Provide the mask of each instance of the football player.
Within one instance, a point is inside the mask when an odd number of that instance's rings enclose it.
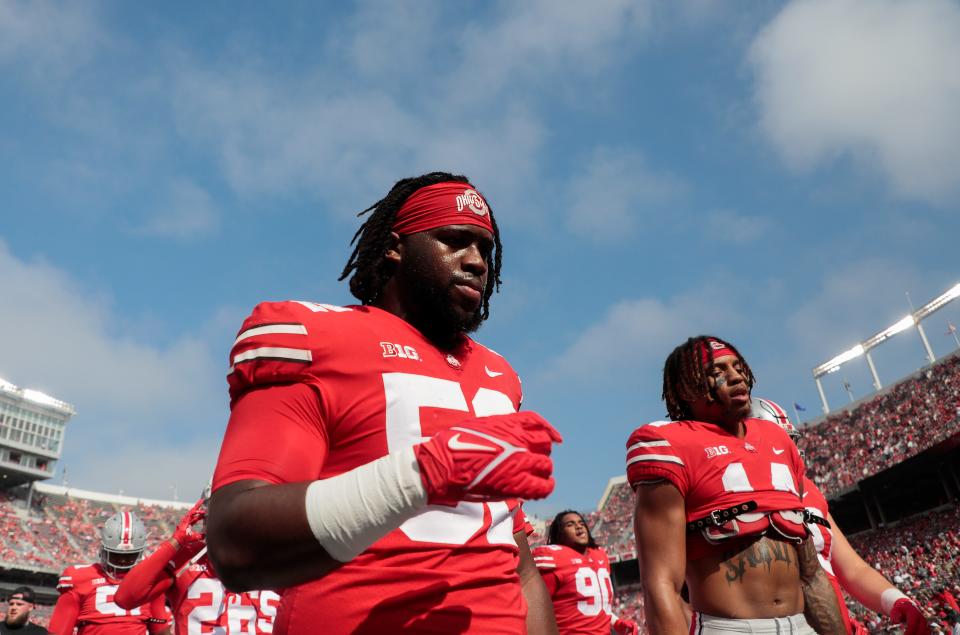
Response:
[[[133,511],[120,511],[108,518],[101,529],[100,563],[68,567],[62,574],[57,585],[60,595],[54,608],[48,631],[54,635],[73,635],[75,627],[78,635],[143,635],[147,633],[169,633],[162,596],[128,610],[116,605],[114,598],[121,580],[139,559],[146,545],[146,528]]]
[[[598,546],[581,514],[570,509],[557,514],[550,526],[548,534],[548,544],[533,548],[534,560],[551,597],[560,635],[610,635],[611,626],[617,635],[637,635],[638,627],[633,621],[619,618],[612,612],[611,603],[613,591],[608,555]]]
[[[367,209],[370,215],[355,236],[356,246],[342,274],[361,305],[341,306],[308,302],[275,302],[258,305],[239,331],[230,355],[231,414],[214,477],[207,536],[212,563],[229,589],[283,588],[276,633],[487,633],[556,633],[551,603],[530,554],[520,499],[544,498],[553,490],[551,446],[561,438],[538,414],[520,411],[520,379],[504,358],[467,336],[488,317],[490,296],[500,282],[500,236],[487,201],[466,178],[441,172],[398,181],[384,198]]]
[[[114,600],[121,608],[131,609],[159,597],[165,597],[173,611],[175,635],[207,633],[218,635],[261,635],[273,632],[273,622],[280,598],[274,591],[227,592],[215,574],[207,556],[204,534],[201,529],[206,517],[206,498],[204,497],[182,517],[172,537],[160,545],[154,553],[137,564],[121,581]]]
[[[865,628],[850,617],[841,591],[841,587],[867,608],[887,616],[895,623],[905,625],[905,635],[926,635],[931,632],[928,619],[920,605],[898,589],[879,572],[862,559],[852,547],[829,513],[827,501],[815,483],[805,476],[803,483],[803,498],[808,515],[813,515],[825,522],[809,522],[808,526],[818,553],[819,560],[835,589],[848,633],[866,632]],[[771,400],[752,398],[752,417],[773,421],[782,427],[795,444],[802,435],[792,424],[783,408]]]
[[[666,358],[663,377],[663,396],[671,421],[649,423],[635,430],[627,443],[627,475],[636,493],[635,529],[648,630],[654,635],[688,632],[681,592],[686,581],[693,616],[689,632],[700,634],[743,632],[845,634],[835,594],[820,566],[805,526],[800,491],[804,468],[799,452],[779,425],[752,418],[750,394],[755,379],[748,364],[731,344],[711,336],[689,338]]]

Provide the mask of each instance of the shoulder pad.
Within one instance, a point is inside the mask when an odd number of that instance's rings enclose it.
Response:
[[[329,328],[322,316],[337,314],[353,313],[353,309],[333,305],[300,301],[265,302],[256,306],[250,316],[246,318],[233,344],[230,354],[230,369],[228,375],[231,399],[235,399],[245,391],[256,386],[295,382],[314,360],[313,343],[322,338],[325,327]]]
[[[538,570],[551,570],[555,569],[561,564],[558,560],[559,553],[554,545],[546,545],[535,548],[532,552],[534,563]]]

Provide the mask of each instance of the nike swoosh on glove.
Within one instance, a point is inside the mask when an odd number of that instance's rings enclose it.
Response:
[[[204,521],[207,513],[204,504],[205,501],[201,499],[181,518],[177,526],[173,535],[173,539],[179,544],[179,549],[183,549],[198,550],[205,545],[205,533],[194,528],[195,525]]]
[[[613,625],[614,632],[618,635],[638,635],[639,631],[638,625],[634,622],[630,620],[622,619],[618,618]]]
[[[454,506],[461,501],[494,501],[516,498],[529,500],[544,498],[553,491],[552,462],[549,456],[553,443],[562,443],[562,437],[548,422],[534,411],[522,412],[476,418],[437,433],[428,441],[413,447],[429,504]]]
[[[926,635],[932,632],[927,619],[920,607],[912,600],[908,598],[900,598],[894,604],[890,612],[890,618],[894,623],[905,624],[905,635]]]

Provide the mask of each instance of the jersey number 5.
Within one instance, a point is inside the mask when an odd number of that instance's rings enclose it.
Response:
[[[451,380],[406,373],[383,373],[386,407],[386,429],[388,452],[393,452],[425,441],[422,430],[420,414],[422,408],[438,408],[469,413],[475,416],[485,416],[516,412],[513,404],[506,394],[483,387],[477,391],[469,405],[461,385]],[[514,544],[510,509],[505,502],[479,503],[461,502],[455,507],[433,506],[402,524],[400,530],[413,541],[458,545],[464,544],[484,526],[484,508],[489,510],[491,522],[486,539],[492,544]]]

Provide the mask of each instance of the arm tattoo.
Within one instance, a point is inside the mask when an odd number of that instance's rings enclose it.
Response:
[[[749,544],[745,549],[728,551],[723,554],[723,565],[726,569],[725,576],[729,586],[736,582],[742,582],[748,566],[752,569],[764,567],[769,573],[774,562],[783,562],[789,567],[793,562],[790,555],[791,549],[787,544],[776,540],[758,540]]]
[[[804,614],[811,627],[818,633],[822,635],[842,635],[847,632],[842,618],[836,595],[817,559],[816,552],[812,539],[808,538],[797,549],[804,601]]]

